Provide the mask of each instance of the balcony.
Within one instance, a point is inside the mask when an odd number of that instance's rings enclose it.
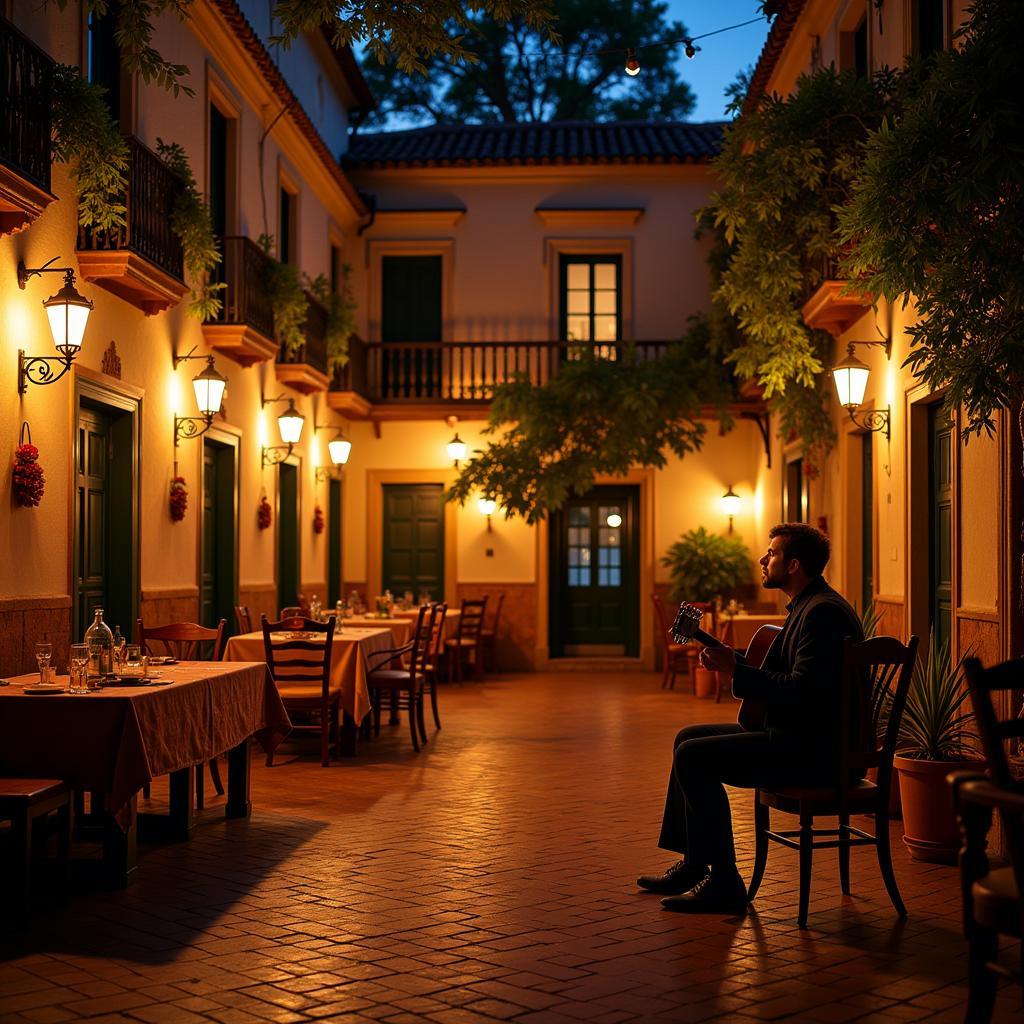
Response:
[[[277,358],[276,375],[279,382],[305,395],[327,391],[330,381],[327,371],[327,355],[326,340],[328,311],[307,291],[307,317],[304,329],[306,342],[293,353],[287,353],[282,349]]]
[[[79,228],[78,259],[81,278],[99,285],[152,316],[178,303],[188,290],[184,280],[183,251],[181,242],[170,226],[173,204],[183,184],[159,157],[134,137],[127,138],[129,152],[128,186],[125,200],[125,226],[106,230]]]
[[[269,259],[260,247],[246,236],[228,236],[221,239],[222,261],[212,276],[215,283],[222,283],[227,286],[219,292],[223,307],[217,319],[203,324],[204,338],[210,347],[245,367],[274,359],[278,350],[274,337],[273,311],[267,287]]]
[[[29,226],[55,198],[50,190],[51,152],[52,60],[5,19],[0,18],[0,94],[4,98],[0,108],[0,235],[18,232]]]
[[[425,419],[455,413],[462,416],[485,415],[496,385],[511,381],[515,375],[522,374],[536,387],[548,382],[562,363],[573,358],[580,344],[565,341],[368,343],[353,335],[349,343],[349,363],[334,375],[327,404],[352,419]],[[640,359],[656,359],[670,345],[669,341],[633,342]],[[617,358],[619,346],[601,346],[607,358]]]
[[[820,267],[820,284],[812,291],[802,307],[801,313],[806,324],[813,329],[825,329],[837,337],[846,331],[872,307],[873,296],[866,292],[852,292],[843,294],[849,282],[840,277],[838,261],[822,260]]]

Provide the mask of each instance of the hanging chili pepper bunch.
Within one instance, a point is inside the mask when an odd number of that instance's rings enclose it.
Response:
[[[272,509],[265,493],[261,493],[258,504],[257,511],[257,525],[260,530],[268,529],[271,525],[272,521]]]
[[[188,493],[186,481],[184,477],[176,475],[171,479],[170,488],[169,504],[171,519],[177,523],[185,519],[188,503]]]
[[[45,487],[45,479],[42,467],[38,464],[39,450],[31,442],[31,436],[27,421],[22,426],[19,443],[15,451],[12,488],[15,501],[20,507],[35,507],[39,505],[43,496]]]
[[[315,534],[321,534],[325,528],[325,517],[323,509],[318,505],[314,508],[313,525],[313,530]]]

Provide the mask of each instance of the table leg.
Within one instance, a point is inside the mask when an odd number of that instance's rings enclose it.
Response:
[[[358,729],[353,718],[347,711],[342,711],[342,718],[341,727],[340,750],[341,756],[351,757],[356,755],[357,747]]]
[[[143,812],[138,815],[138,825],[139,837],[143,842],[185,842],[190,840],[196,824],[194,809],[195,789],[194,770],[190,767],[169,773],[168,814]]]
[[[251,816],[250,771],[250,763],[249,738],[227,752],[228,767],[227,796],[225,811],[226,818],[243,818]]]
[[[127,830],[123,830],[113,816],[106,815],[103,843],[104,851],[104,865],[110,881],[116,888],[126,888],[134,879],[137,868],[137,797],[133,796],[131,802],[131,822]]]

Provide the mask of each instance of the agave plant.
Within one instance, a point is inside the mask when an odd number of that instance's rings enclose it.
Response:
[[[864,640],[869,639],[875,636],[881,617],[881,612],[876,609],[873,601],[869,601],[865,606],[860,615],[860,619]]]
[[[937,645],[933,631],[930,637],[927,659],[916,662],[900,728],[898,751],[900,755],[912,759],[938,761],[953,761],[968,760],[980,756],[970,724],[974,717],[973,710],[963,708],[970,696],[961,679],[962,658],[954,666],[947,641]]]

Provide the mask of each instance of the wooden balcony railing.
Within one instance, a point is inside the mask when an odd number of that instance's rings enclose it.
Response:
[[[0,18],[0,173],[0,234],[21,229],[34,220],[53,197],[50,192],[51,176],[51,117],[54,61],[5,19]]]
[[[306,291],[307,315],[304,329],[305,343],[293,352],[280,351],[277,360],[277,377],[279,381],[305,394],[328,390],[326,333],[329,313],[312,294]]]
[[[216,283],[222,283],[227,286],[219,293],[222,300],[222,307],[216,323],[248,326],[271,340],[274,336],[273,310],[267,285],[269,277],[269,258],[255,242],[245,236],[229,236],[221,238],[222,260],[213,276]]]
[[[334,375],[331,391],[352,393],[372,404],[424,404],[481,405],[490,401],[495,386],[510,381],[517,375],[523,375],[533,386],[546,383],[564,362],[578,357],[581,343],[561,341],[416,343],[367,343],[354,336],[350,339],[348,364]],[[640,360],[655,359],[670,345],[668,341],[631,342]],[[621,358],[626,342],[597,346],[598,353],[609,359]]]

